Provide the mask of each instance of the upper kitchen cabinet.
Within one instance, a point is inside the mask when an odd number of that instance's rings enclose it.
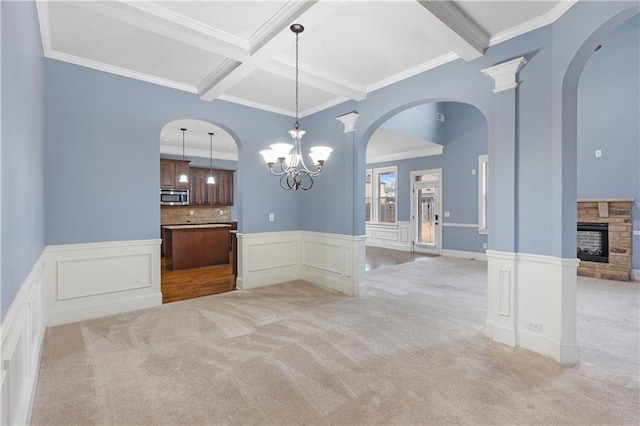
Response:
[[[190,205],[233,205],[234,201],[233,196],[233,192],[234,188],[233,183],[233,170],[225,170],[213,169],[212,173],[216,183],[207,185],[206,181],[210,174],[210,170],[206,168],[200,168],[190,167],[190,188]]]
[[[166,159],[160,159],[160,188],[180,188],[189,189],[189,183],[183,183],[179,182],[180,175],[185,174],[189,175],[189,161],[174,160]]]
[[[218,170],[217,185],[217,198],[218,204],[223,205],[234,205],[234,178],[234,170]]]

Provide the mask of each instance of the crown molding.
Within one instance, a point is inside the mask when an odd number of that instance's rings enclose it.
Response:
[[[195,86],[190,85],[158,77],[116,66],[100,62],[53,50],[45,51],[45,57],[81,66],[100,71],[134,79],[162,86],[187,92],[197,94],[197,90]]]
[[[207,93],[208,92],[241,65],[241,63],[232,59],[226,59],[202,80],[196,85],[199,96],[204,98]],[[212,100],[212,98],[204,100]]]
[[[577,0],[561,0],[553,9],[545,14],[535,18],[516,26],[491,36],[489,42],[489,46],[495,45],[524,34],[553,23],[579,1]]]
[[[378,81],[367,86],[366,91],[368,93],[401,81],[413,76],[440,66],[460,58],[457,54],[451,52],[408,69],[384,79]]]
[[[439,155],[443,154],[443,145],[438,145],[438,146],[416,150],[401,152],[390,154],[372,156],[366,155],[366,164],[372,164],[416,158],[432,156]]]
[[[256,102],[248,100],[244,98],[237,97],[228,95],[219,95],[216,99],[225,101],[237,104],[278,114],[287,115],[285,116],[295,117],[295,111],[290,110]]]
[[[194,148],[190,148],[186,147],[185,150],[185,156],[190,157],[194,157],[205,158],[209,159],[211,157],[218,160],[238,161],[238,153],[224,152],[215,151],[211,154],[209,150]],[[177,147],[168,145],[160,144],[160,153],[163,154],[182,156],[182,147]]]

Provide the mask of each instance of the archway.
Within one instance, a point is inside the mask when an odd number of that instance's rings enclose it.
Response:
[[[488,141],[488,129],[486,117],[474,106],[462,102],[441,101],[406,105],[376,121],[376,129],[368,129],[369,140],[363,142],[366,146],[365,185],[365,229],[368,252],[379,252],[378,248],[470,258],[484,258],[484,251],[487,247],[486,199],[480,195],[488,189],[488,182],[481,169],[487,165]],[[398,263],[411,257],[397,255],[394,261]]]
[[[161,285],[164,303],[234,290],[237,271],[237,258],[235,248],[235,233],[239,209],[234,201],[237,197],[238,146],[236,138],[224,128],[208,121],[192,119],[179,119],[167,123],[160,132],[160,216],[162,244]]]

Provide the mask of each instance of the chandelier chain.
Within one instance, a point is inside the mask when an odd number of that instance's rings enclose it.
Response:
[[[296,113],[296,121],[294,125],[294,129],[298,130],[300,126],[299,123],[299,52],[299,33],[296,32],[296,50],[295,54],[296,58],[295,57],[296,63],[296,81],[295,85],[296,85],[295,99],[296,105],[295,103]]]

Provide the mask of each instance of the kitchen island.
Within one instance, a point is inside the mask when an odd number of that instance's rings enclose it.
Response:
[[[231,226],[227,224],[190,224],[186,225],[178,225],[164,226],[165,260],[166,268],[171,271],[176,270],[224,264],[230,264],[229,233]]]

